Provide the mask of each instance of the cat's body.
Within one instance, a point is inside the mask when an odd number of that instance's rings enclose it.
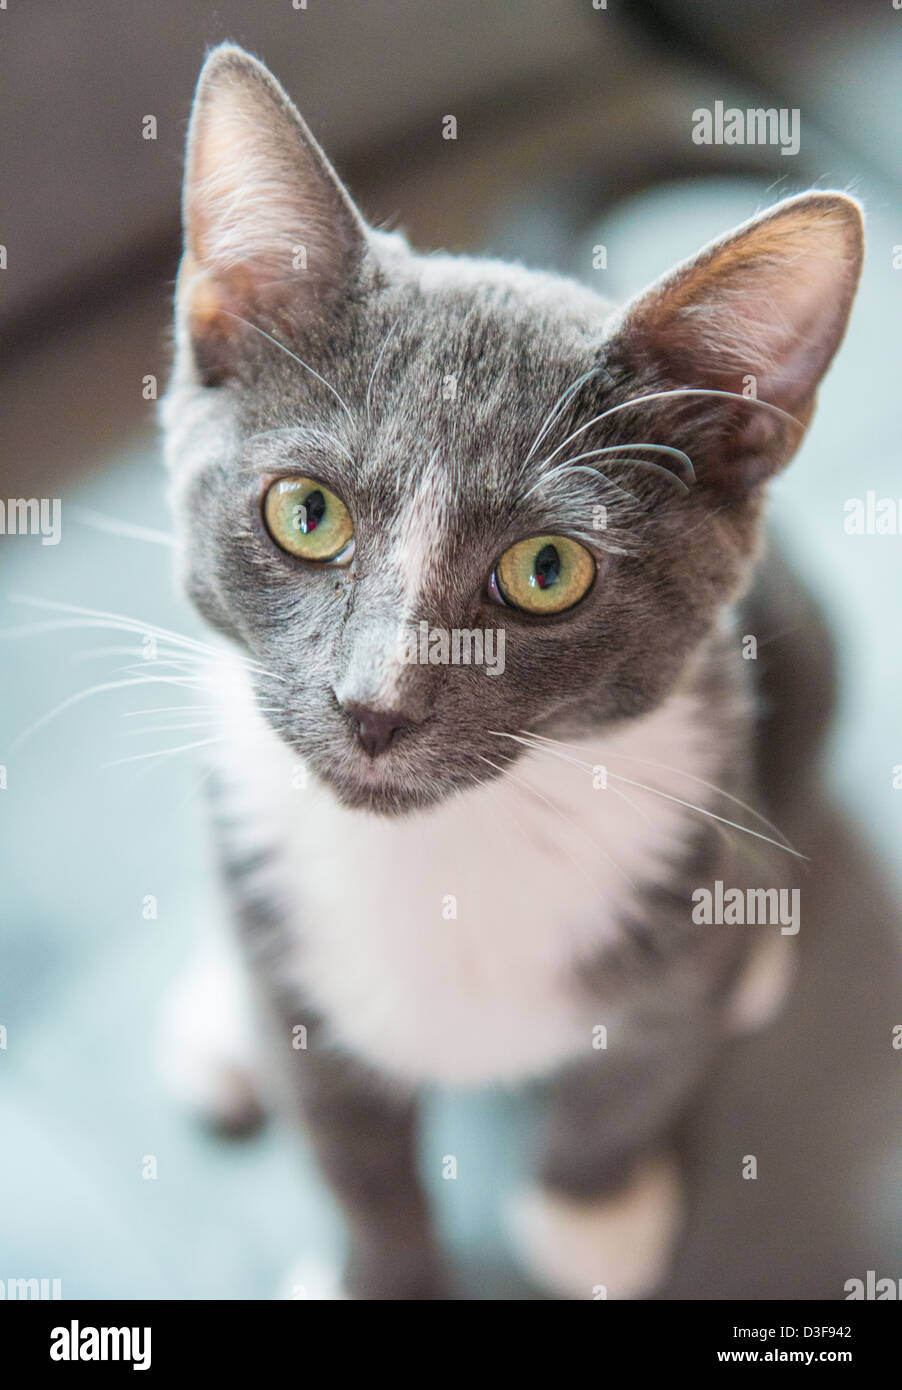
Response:
[[[413,255],[401,238],[367,230],[281,91],[248,56],[227,48],[210,58],[194,112],[186,193],[188,252],[180,279],[178,357],[164,415],[188,588],[200,609],[234,643],[213,683],[223,716],[213,807],[238,933],[275,1021],[273,1060],[291,1075],[309,1131],[351,1225],[350,1286],[359,1297],[439,1297],[445,1287],[413,1156],[417,1089],[437,1084],[536,1083],[548,1107],[539,1199],[520,1208],[519,1235],[532,1272],[569,1296],[632,1295],[654,1287],[679,1228],[677,1182],[664,1157],[667,1137],[732,1028],[766,1014],[788,946],[780,926],[701,922],[691,909],[696,889],[785,889],[796,884],[799,858],[782,833],[795,830],[808,770],[787,760],[779,712],[760,708],[757,670],[741,642],[776,636],[773,606],[751,619],[739,606],[757,549],[762,482],[790,456],[845,323],[861,256],[857,210],[839,194],[798,199],[738,231],[620,313],[572,283],[497,263]],[[479,629],[506,637],[505,671],[401,659],[397,637],[422,623],[439,630]],[[303,518],[284,529],[279,488],[304,497]],[[343,537],[333,556],[310,548],[319,523]]]

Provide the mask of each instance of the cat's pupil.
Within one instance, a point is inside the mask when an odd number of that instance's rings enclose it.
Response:
[[[556,583],[560,576],[560,557],[557,549],[553,544],[548,544],[541,549],[536,556],[534,564],[535,581],[539,588],[544,589]]]
[[[325,513],[327,504],[323,494],[319,489],[309,493],[304,502],[305,517],[302,523],[302,529],[306,535],[317,528]]]

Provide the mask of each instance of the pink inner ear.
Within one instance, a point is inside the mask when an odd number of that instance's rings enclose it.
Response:
[[[687,448],[700,481],[721,496],[745,497],[786,463],[799,444],[812,414],[818,385],[841,340],[857,284],[863,249],[860,214],[855,203],[839,194],[809,194],[787,202],[716,243],[654,285],[625,310],[617,340],[628,358],[674,395],[655,423],[653,439]]]
[[[296,137],[280,118],[260,112],[258,101],[249,102],[241,90],[207,103],[198,116],[186,193],[186,218],[189,244],[198,266],[214,278],[233,282],[239,294],[254,294],[286,282],[295,281],[307,270],[315,272],[322,255],[322,218],[316,218],[317,189],[305,185]]]
[[[633,307],[626,326],[644,337],[648,348],[689,384],[739,390],[747,378],[753,378],[757,396],[796,414],[807,408],[842,336],[857,282],[861,250],[858,214],[849,200],[813,195],[766,216],[713,247],[682,268]]]
[[[360,255],[363,225],[309,132],[274,79],[247,54],[213,54],[201,77],[190,129],[184,203],[187,248],[180,280],[180,302],[188,316],[194,341],[210,338],[210,346],[235,339],[233,314],[269,331],[303,332],[313,329],[353,268],[353,255]]]

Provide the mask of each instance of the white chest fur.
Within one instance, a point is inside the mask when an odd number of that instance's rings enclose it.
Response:
[[[573,966],[611,943],[637,884],[661,881],[693,822],[685,808],[620,780],[621,776],[699,803],[699,784],[653,763],[705,778],[710,759],[695,703],[680,695],[657,712],[606,738],[568,747],[565,754],[588,768],[542,753],[526,753],[508,777],[472,790],[428,812],[393,820],[346,809],[313,780],[298,788],[295,762],[252,710],[230,706],[228,760],[248,796],[244,811],[254,834],[284,846],[276,872],[281,899],[298,905],[296,921],[289,920],[285,969],[327,1024],[334,1039],[372,1065],[405,1081],[456,1084],[510,1081],[540,1074],[592,1045],[593,1025],[604,1022],[573,986]],[[607,787],[592,771],[605,766]]]

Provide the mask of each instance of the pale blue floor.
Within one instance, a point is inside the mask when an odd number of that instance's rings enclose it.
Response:
[[[152,1038],[164,992],[209,909],[209,876],[192,755],[115,767],[105,765],[137,751],[167,746],[164,738],[122,736],[137,722],[122,713],[169,700],[139,688],[98,695],[72,706],[8,756],[8,789],[0,793],[3,865],[0,874],[0,1020],[8,1029],[8,1047],[0,1053],[0,1277],[59,1277],[66,1297],[272,1297],[298,1254],[335,1249],[336,1220],[298,1144],[273,1127],[252,1140],[228,1144],[206,1135],[171,1105],[153,1073]],[[899,207],[881,195],[872,220],[870,258],[853,326],[802,455],[775,488],[775,512],[798,564],[811,576],[833,615],[842,643],[843,704],[833,758],[833,780],[899,875],[902,793],[891,790],[891,768],[902,761],[898,708],[902,676],[900,609],[902,538],[845,536],[842,501],[871,487],[881,495],[902,496],[898,449],[902,272],[892,272],[890,248],[899,238]],[[65,516],[63,543],[53,549],[28,538],[4,539],[1,590],[112,610],[188,633],[202,630],[173,588],[166,549],[97,533]],[[498,1200],[517,1172],[522,1117],[511,1101],[476,1098],[441,1106],[428,1135],[426,1166],[454,1243],[482,1268],[485,1288],[503,1296],[508,1284],[486,1272],[499,1257]],[[591,237],[605,240],[623,292],[756,208],[758,189],[713,183],[706,191],[664,190],[626,209]],[[61,700],[94,681],[112,680],[127,656],[84,657],[91,649],[118,643],[106,633],[63,631],[23,637],[4,647],[0,749]],[[64,499],[148,527],[168,528],[156,444],[148,436]],[[2,599],[2,628],[42,621],[45,615]],[[455,1153],[462,1175],[456,1184],[438,1180],[439,1158]],[[144,921],[141,902],[148,893],[159,899],[158,920]],[[158,1178],[141,1178],[145,1155],[157,1156]]]

